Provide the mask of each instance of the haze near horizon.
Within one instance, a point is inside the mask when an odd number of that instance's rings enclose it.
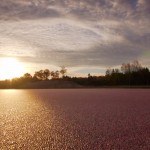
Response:
[[[104,74],[106,69],[110,67],[114,67],[133,60],[138,59],[144,66],[150,67],[150,49],[149,51],[150,43],[150,34],[149,30],[150,22],[150,0],[111,0],[113,1],[105,0],[75,0],[63,0],[65,1],[57,0],[2,0],[0,4],[0,60],[7,58],[16,59],[23,65],[23,69],[22,73],[29,72],[33,73],[35,71],[44,68],[52,69],[53,70],[57,69],[61,66],[64,66],[68,68],[70,75],[84,76],[90,73],[94,75],[99,75]]]

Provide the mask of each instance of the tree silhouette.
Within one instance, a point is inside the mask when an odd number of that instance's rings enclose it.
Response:
[[[43,80],[43,70],[39,70],[41,71],[36,71],[34,75],[34,77],[40,80]]]
[[[105,76],[110,76],[112,74],[112,70],[110,69],[111,68],[107,69],[105,73],[107,75]]]
[[[62,76],[63,79],[66,73],[67,73],[67,69],[63,66],[62,65],[60,72],[60,73]]]
[[[51,71],[51,74],[50,72],[52,79],[58,79],[59,77],[59,73],[61,73],[57,70],[58,71]]]
[[[23,76],[24,79],[32,79],[32,75],[28,73],[25,73]]]
[[[50,75],[50,73],[49,69],[45,69],[43,72],[44,76],[43,74],[45,80],[48,80]]]
[[[28,73],[26,73],[21,77],[11,79],[13,80],[0,81],[0,88],[20,88],[20,85],[23,84],[31,82],[35,82],[41,80],[49,80],[50,75],[51,77],[51,79],[60,80],[65,80],[75,82],[78,84],[80,84],[83,86],[93,86],[91,87],[98,86],[125,86],[129,85],[133,86],[133,85],[137,86],[141,85],[142,86],[150,86],[150,72],[148,68],[144,68],[137,60],[134,61],[130,63],[126,63],[122,64],[120,69],[116,68],[108,69],[107,68],[105,76],[92,76],[89,72],[88,77],[73,77],[65,76],[67,69],[64,67],[62,67],[60,71],[49,71],[48,69],[36,71],[34,74],[33,78],[32,75]],[[59,79],[60,73],[62,77],[63,78]]]
[[[125,74],[127,73],[136,72],[142,69],[143,68],[141,64],[136,60],[133,61],[133,62],[125,64],[124,62],[121,67],[121,71]]]
[[[34,75],[34,78],[41,80],[48,80],[48,79],[50,75],[50,71],[47,69],[44,70],[36,71]]]
[[[58,79],[59,77],[60,72],[58,71],[59,70],[55,71],[55,79]]]

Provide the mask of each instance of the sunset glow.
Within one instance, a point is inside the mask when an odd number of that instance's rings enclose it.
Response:
[[[150,33],[149,29],[150,23],[150,0],[74,0],[2,0],[0,4],[0,58],[7,57],[13,57],[17,58],[26,65],[27,72],[32,73],[43,68],[47,68],[53,70],[52,66],[54,66],[56,71],[59,66],[65,66],[69,71],[69,76],[82,76],[86,77],[89,72],[93,75],[105,75],[105,69],[119,66],[123,63],[130,62],[137,59],[142,64],[150,68],[149,50],[150,44]]]
[[[24,74],[25,70],[25,68],[23,64],[16,59],[14,58],[4,58],[0,60],[0,80],[11,79],[17,77],[19,77]]]

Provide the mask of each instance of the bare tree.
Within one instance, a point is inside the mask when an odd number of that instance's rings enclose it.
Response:
[[[136,72],[142,69],[142,67],[140,63],[136,60],[134,61],[131,63],[124,64],[126,63],[122,64],[121,69],[121,70],[123,73],[127,73]]]
[[[43,72],[44,76],[44,79],[47,80],[49,79],[50,73],[49,69],[45,69]]]
[[[130,63],[125,64],[124,62],[121,67],[121,71],[125,74],[126,73],[130,73],[131,71],[131,67]]]
[[[136,60],[134,60],[131,65],[131,71],[133,72],[137,72],[142,69],[142,65]]]
[[[67,72],[67,69],[63,66],[62,65],[60,72],[60,74],[62,75],[62,79],[64,77]]]
[[[110,76],[112,74],[112,70],[110,69],[111,68],[107,69],[105,74],[107,75],[105,76]]]
[[[55,79],[58,79],[60,74],[61,73],[57,70],[56,72],[55,70]]]
[[[34,75],[34,78],[36,78],[40,80],[43,80],[43,70],[38,70],[40,71],[36,71]]]
[[[59,77],[59,73],[61,73],[57,70],[58,71],[51,71],[51,74],[50,72],[52,79],[58,79]]]
[[[39,79],[40,80],[48,80],[50,75],[50,71],[47,69],[43,70],[42,70],[35,72],[34,77],[35,78]]]

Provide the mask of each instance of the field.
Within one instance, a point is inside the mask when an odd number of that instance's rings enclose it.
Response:
[[[0,90],[0,150],[15,149],[20,150],[50,150],[102,150],[150,150],[150,90],[148,89],[49,89],[45,90]]]

